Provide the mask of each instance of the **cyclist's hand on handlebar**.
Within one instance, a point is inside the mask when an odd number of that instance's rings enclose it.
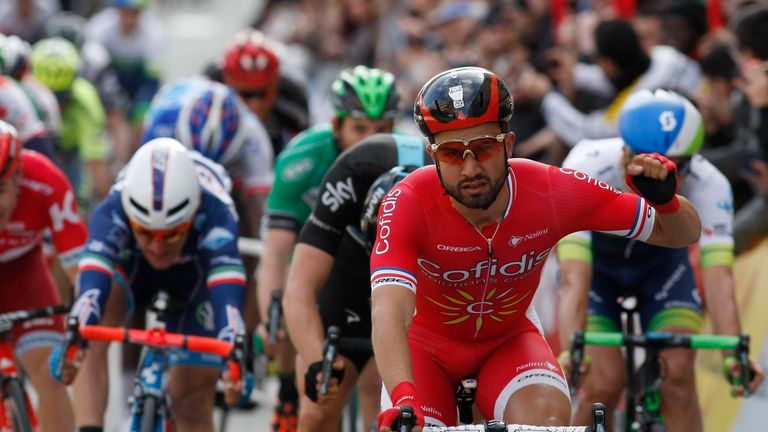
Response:
[[[338,357],[333,361],[331,376],[328,382],[328,390],[325,395],[321,395],[322,371],[322,361],[315,362],[310,364],[305,375],[305,393],[312,401],[322,405],[328,403],[338,396],[339,392],[339,386],[343,379],[345,365],[342,358]]]
[[[242,397],[248,397],[252,389],[244,388],[241,380],[234,380],[231,373],[226,369],[222,374],[223,389],[224,399],[226,404],[231,407],[238,406]],[[246,379],[247,381],[246,387],[253,382],[252,376],[248,375]]]
[[[566,377],[570,376],[571,369],[572,365],[571,352],[568,350],[562,352],[558,355],[557,359],[561,366]],[[583,361],[579,367],[579,375],[585,375],[589,372],[591,364],[592,357],[586,354]]]
[[[276,354],[276,349],[287,341],[287,333],[284,327],[282,325],[277,333],[277,342],[273,345],[270,339],[268,323],[262,323],[257,326],[257,331],[263,345],[264,352],[271,360]]]
[[[77,348],[71,359],[67,358],[65,350],[66,348],[65,344],[58,344],[52,351],[49,358],[49,370],[53,378],[57,381],[65,385],[69,385],[74,381],[85,354],[83,350]]]
[[[399,407],[392,407],[381,412],[378,417],[379,427],[378,432],[400,432],[399,423],[399,419],[401,412]],[[420,410],[414,409],[414,413],[416,417],[416,424],[409,429],[412,432],[421,432],[423,428],[423,416]],[[398,420],[397,424],[394,423]]]
[[[425,417],[415,396],[415,386],[411,383],[407,381],[403,381],[394,388],[390,396],[393,406],[382,411],[378,416],[378,428],[379,432],[399,432],[402,409],[407,406],[412,409],[413,417],[411,420],[411,432],[420,432],[425,423]]]
[[[738,360],[733,356],[727,356],[723,362],[723,372],[726,378],[731,385],[731,396],[744,396],[744,391],[743,381],[741,378],[741,369]],[[753,361],[750,361],[749,369],[751,378],[748,387],[750,394],[754,394],[764,379],[764,372],[759,364]]]

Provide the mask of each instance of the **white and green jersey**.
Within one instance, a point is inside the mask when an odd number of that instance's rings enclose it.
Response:
[[[732,190],[728,180],[716,167],[699,154],[693,156],[688,166],[679,174],[682,182],[678,192],[689,200],[699,213],[702,225],[701,237],[699,242],[702,269],[718,265],[732,265],[734,256],[733,221],[734,214]],[[625,144],[620,137],[600,140],[582,140],[571,151],[563,163],[563,167],[576,169],[605,182],[619,190],[630,191],[624,182],[625,171],[621,161]],[[568,237],[559,245],[558,252],[561,258],[575,258],[591,262],[590,237],[588,233],[578,233]]]

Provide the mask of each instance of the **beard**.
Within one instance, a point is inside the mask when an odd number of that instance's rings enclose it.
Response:
[[[499,193],[504,186],[508,174],[505,169],[504,174],[493,180],[489,177],[481,174],[474,177],[461,180],[456,186],[450,186],[444,183],[444,187],[447,193],[459,203],[468,208],[487,210],[495,201]],[[464,188],[468,185],[481,189],[477,192],[470,192]]]

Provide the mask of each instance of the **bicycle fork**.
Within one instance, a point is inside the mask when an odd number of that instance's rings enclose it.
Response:
[[[141,432],[143,418],[148,415],[154,416],[155,432],[162,432],[170,430],[170,419],[167,414],[165,400],[165,373],[168,360],[164,354],[156,350],[148,349],[142,358],[139,370],[134,382],[134,392],[130,399],[131,407],[131,432]],[[144,413],[144,402],[147,397],[154,397],[158,402],[153,413]]]

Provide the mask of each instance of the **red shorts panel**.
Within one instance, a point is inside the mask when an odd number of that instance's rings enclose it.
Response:
[[[26,254],[10,262],[0,264],[0,313],[50,306],[61,304],[60,297],[51,275],[50,270],[40,246],[39,246]],[[46,317],[15,324],[11,332],[11,341],[15,344],[25,334],[41,331],[64,333],[64,317],[60,314],[50,317]]]
[[[568,395],[568,389],[564,375],[547,342],[533,323],[527,321],[518,332],[505,339],[473,342],[457,342],[423,328],[410,327],[410,347],[417,395],[428,422],[438,426],[455,426],[458,421],[456,409],[455,393],[463,377],[472,376],[477,378],[476,404],[485,418],[501,420],[508,399],[517,390],[530,384],[543,384],[555,386]]]

